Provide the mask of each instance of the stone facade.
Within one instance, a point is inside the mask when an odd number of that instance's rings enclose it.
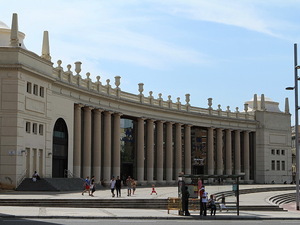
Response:
[[[121,91],[121,77],[115,76],[114,87],[108,79],[103,85],[98,76],[96,81],[92,81],[88,72],[84,78],[81,73],[81,62],[75,62],[74,72],[71,65],[64,69],[60,60],[54,66],[49,52],[48,32],[44,33],[42,55],[40,56],[26,49],[23,42],[25,35],[18,31],[17,15],[14,13],[12,30],[0,23],[0,33],[2,40],[0,44],[0,134],[0,184],[15,188],[24,177],[30,177],[36,169],[42,177],[54,177],[75,176],[82,177],[94,175],[97,181],[108,182],[112,176],[134,176],[139,184],[154,183],[164,184],[175,183],[179,173],[218,175],[244,174],[243,182],[269,183],[274,180],[275,182],[292,181],[291,162],[291,143],[290,116],[287,103],[285,112],[280,111],[276,102],[265,100],[263,95],[258,100],[256,94],[253,100],[246,103],[242,112],[237,108],[232,112],[228,106],[224,112],[219,105],[217,110],[212,108],[212,99],[208,98],[208,108],[190,106],[190,95],[186,93],[186,98],[183,104],[178,97],[174,103],[170,96],[165,101],[160,93],[157,99],[150,93],[145,97],[142,83],[138,84],[139,95]],[[280,149],[280,155],[276,154]]]

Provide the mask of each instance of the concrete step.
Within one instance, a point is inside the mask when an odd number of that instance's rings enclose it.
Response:
[[[43,178],[34,182],[31,178],[27,178],[23,180],[23,182],[15,189],[18,191],[76,191],[83,190],[83,188],[84,180],[80,178]]]
[[[78,199],[2,199],[0,202],[0,206],[21,206],[44,207],[59,207],[82,208],[125,208],[148,209],[168,209],[168,199],[92,199],[92,198],[88,200]],[[283,211],[283,209],[273,205],[254,205],[248,206],[242,205],[244,206],[240,206],[240,210],[245,211]],[[193,202],[189,207],[194,210],[199,210],[199,204]],[[236,210],[236,205],[227,205],[228,210]]]
[[[83,208],[138,208],[143,209],[141,208],[148,209],[167,209],[167,199],[133,199],[135,200],[127,199],[91,199],[87,200],[77,199],[22,199],[4,199],[0,202],[0,206],[21,206],[44,207],[60,207]]]

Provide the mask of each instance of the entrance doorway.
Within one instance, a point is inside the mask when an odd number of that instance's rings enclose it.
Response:
[[[54,127],[53,134],[53,148],[52,169],[52,177],[57,178],[64,177],[65,173],[65,170],[69,169],[68,168],[68,132],[67,127],[65,121],[61,118],[59,118],[56,122]]]

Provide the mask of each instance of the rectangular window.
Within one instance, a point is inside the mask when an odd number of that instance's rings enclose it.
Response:
[[[275,155],[275,149],[272,149],[271,152],[272,155]]]
[[[34,84],[33,89],[33,93],[34,95],[38,95],[38,85]]]
[[[39,127],[39,134],[42,135],[43,135],[43,124],[40,124]]]
[[[30,82],[27,82],[27,93],[30,93],[31,95],[32,89],[31,91],[32,86]]]
[[[281,168],[284,172],[285,168],[285,161],[282,161],[281,164]]]
[[[277,168],[275,169],[280,170],[280,162],[281,161],[277,160]]]
[[[40,97],[44,97],[44,87],[40,87]]]
[[[36,134],[37,134],[37,123],[33,123],[33,133]]]
[[[275,160],[272,160],[271,162],[271,166],[272,170],[275,170]]]
[[[284,155],[285,155],[285,150],[281,150],[281,154]]]
[[[31,122],[30,124],[30,122],[26,122],[26,132],[29,133],[30,133]]]
[[[280,155],[280,150],[276,150],[276,154],[279,155]]]

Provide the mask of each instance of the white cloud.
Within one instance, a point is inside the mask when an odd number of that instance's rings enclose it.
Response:
[[[239,1],[233,0],[228,0],[224,1],[218,0],[186,0],[184,1],[176,0],[164,1],[162,5],[166,6],[165,11],[173,15],[184,17],[194,20],[206,21],[218,23],[235,26],[273,36],[283,38],[284,35],[280,33],[277,29],[283,29],[288,26],[291,27],[296,25],[291,24],[291,23],[278,18],[276,14],[272,14],[269,10],[270,7],[280,9],[282,6],[282,2],[274,0],[265,2],[264,1],[248,0]],[[296,1],[289,1],[290,5]]]

